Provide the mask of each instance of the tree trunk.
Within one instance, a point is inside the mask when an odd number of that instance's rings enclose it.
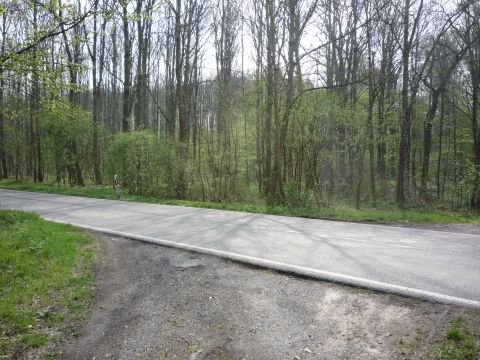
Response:
[[[430,107],[425,118],[423,129],[424,146],[423,151],[422,171],[421,176],[420,197],[425,200],[428,198],[428,182],[429,164],[431,148],[432,140],[432,132],[433,120],[435,117],[438,105],[438,101],[440,96],[440,91],[437,90],[432,92],[432,97]]]
[[[38,59],[38,53],[36,47],[33,52],[32,88],[31,93],[31,125],[30,130],[31,148],[31,152],[33,160],[33,178],[35,182],[43,182],[44,173],[43,164],[43,160],[41,152],[40,127],[39,115],[40,105],[40,78],[37,61]],[[34,1],[34,11],[33,30],[34,36],[38,36],[38,4]]]
[[[367,40],[368,62],[368,94],[367,117],[366,125],[367,129],[369,159],[370,194],[372,204],[375,205],[376,201],[375,176],[375,150],[373,126],[373,111],[375,103],[376,94],[376,90],[374,87],[374,57],[372,51],[372,37],[370,24],[367,24]],[[369,6],[367,3],[366,7],[367,17],[369,13]]]
[[[5,145],[4,122],[4,106],[3,102],[4,98],[4,85],[3,72],[0,68],[0,179],[4,178],[8,178],[8,173],[6,155]]]
[[[444,126],[445,104],[445,95],[446,94],[442,93],[441,102],[440,114],[439,135],[439,148],[438,152],[437,169],[437,198],[440,198],[441,187],[440,182],[440,170],[442,158],[442,153]]]
[[[411,45],[409,41],[409,22],[410,0],[406,0],[403,19],[404,23],[403,28],[402,66],[402,90],[401,94],[402,100],[402,116],[400,133],[399,154],[397,173],[396,198],[396,202],[401,206],[403,206],[406,200],[405,195],[405,176],[407,161],[409,154],[408,148],[409,142],[411,122],[411,112],[409,100],[409,58]]]
[[[476,172],[474,182],[474,186],[471,199],[471,206],[476,209],[480,209],[480,130],[478,126],[478,106],[480,94],[480,81],[477,83],[474,79],[473,83],[471,116],[473,137],[474,143],[474,163]],[[472,74],[473,79],[476,74]]]
[[[97,185],[101,184],[101,178],[100,163],[98,143],[98,125],[99,115],[100,107],[99,109],[100,93],[100,83],[97,78],[97,57],[98,37],[97,16],[97,12],[98,2],[95,3],[94,12],[93,41],[93,46],[91,54],[92,65],[93,99],[92,98],[93,106],[92,112],[93,134],[93,152],[94,174],[95,181]],[[106,36],[103,33],[102,36]]]
[[[176,89],[176,104],[179,123],[179,138],[180,142],[185,143],[187,142],[187,124],[184,109],[183,84],[182,71],[183,67],[182,52],[181,24],[181,0],[177,0],[176,4],[175,23],[175,67]]]
[[[77,37],[79,38],[78,27],[76,27],[72,30],[75,32],[75,41],[72,50],[66,32],[62,24],[63,38],[68,60],[68,66],[70,87],[69,94],[69,100],[71,104],[78,106],[80,102],[77,94],[78,78],[78,73],[77,66],[80,65],[80,56],[79,45],[76,41]],[[67,146],[73,160],[73,164],[68,165],[69,169],[71,185],[76,184],[81,186],[85,186],[83,175],[80,166],[76,139],[71,140]]]
[[[122,120],[122,132],[128,132],[130,127],[129,123],[130,113],[131,115],[132,101],[131,89],[132,85],[132,73],[131,75],[132,67],[132,42],[130,38],[128,6],[128,2],[122,1],[123,17],[123,25],[124,47],[124,86],[123,97]]]
[[[275,74],[275,62],[276,38],[275,34],[276,30],[275,21],[275,9],[274,0],[267,0],[266,3],[267,44],[266,45],[267,55],[266,88],[266,99],[265,122],[264,140],[265,142],[265,155],[264,174],[266,183],[264,187],[266,190],[266,195],[276,197],[276,183],[272,174],[272,148],[271,139],[273,138],[272,129],[273,122]]]

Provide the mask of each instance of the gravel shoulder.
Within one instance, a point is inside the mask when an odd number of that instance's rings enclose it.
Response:
[[[470,325],[480,340],[480,311],[450,305],[438,304],[298,277],[248,266],[211,256],[197,254],[121,238],[97,234],[98,241],[94,296],[91,312],[82,328],[58,347],[58,358],[63,359],[287,359],[407,359],[434,358],[439,345],[452,322],[460,318]]]

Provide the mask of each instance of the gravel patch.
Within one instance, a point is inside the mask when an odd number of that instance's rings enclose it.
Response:
[[[452,322],[460,317],[470,322],[480,323],[480,311],[449,305],[432,303],[304,278],[253,267],[218,258],[111,236],[98,235],[98,256],[95,272],[95,286],[92,310],[78,336],[70,338],[59,345],[57,356],[61,359],[255,359],[409,359],[430,358]]]

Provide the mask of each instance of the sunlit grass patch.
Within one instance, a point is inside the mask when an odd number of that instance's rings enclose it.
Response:
[[[471,333],[463,320],[458,320],[453,323],[451,328],[446,331],[445,338],[436,356],[439,360],[476,360],[480,354],[480,349]]]
[[[91,297],[92,275],[90,269],[93,255],[91,238],[86,234],[70,226],[48,222],[31,213],[0,210],[0,353],[8,356],[19,357],[31,349],[45,345],[56,340],[84,315]]]

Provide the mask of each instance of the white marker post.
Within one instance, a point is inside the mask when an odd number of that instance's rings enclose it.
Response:
[[[114,186],[116,194],[116,199],[118,200],[120,199],[121,191],[121,186],[119,178],[117,174],[115,174],[114,177]]]

